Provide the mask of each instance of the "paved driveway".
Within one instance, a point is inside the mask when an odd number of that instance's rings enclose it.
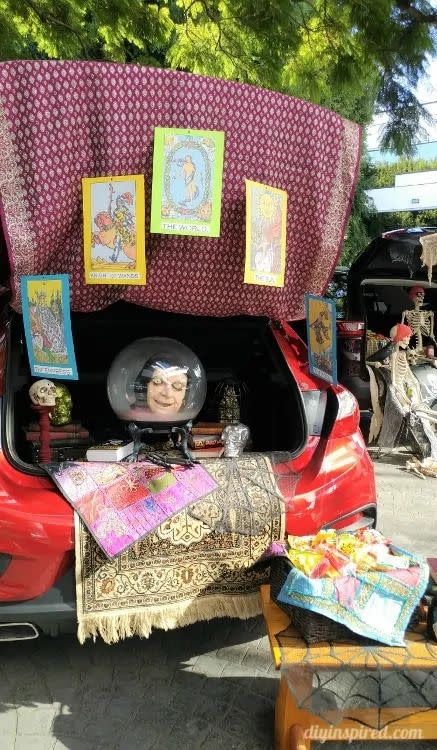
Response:
[[[114,646],[99,643],[80,646],[74,636],[0,645],[0,750],[197,750],[271,750],[273,714],[277,675],[272,668],[262,618],[247,621],[217,620],[166,633],[157,632],[147,641],[132,639]],[[379,502],[379,528],[400,544],[425,554],[436,554],[437,505],[437,480],[423,480],[401,470],[399,458],[376,461]],[[415,741],[407,745],[415,750],[435,749],[435,744]],[[355,750],[375,750],[375,743],[353,742]],[[396,743],[378,743],[379,750],[401,747]],[[329,750],[347,748],[344,743],[329,743]]]

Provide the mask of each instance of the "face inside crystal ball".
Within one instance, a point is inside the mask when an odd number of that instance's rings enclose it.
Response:
[[[112,408],[120,419],[143,424],[182,424],[196,417],[203,405],[206,394],[206,376],[199,359],[190,349],[176,340],[165,338],[144,338],[134,342],[120,352],[112,363],[107,380],[108,395]]]

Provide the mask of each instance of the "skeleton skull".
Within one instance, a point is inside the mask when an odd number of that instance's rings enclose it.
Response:
[[[56,400],[56,385],[51,381],[44,378],[33,383],[29,390],[29,395],[33,404],[43,406],[55,406]]]
[[[411,327],[402,323],[393,326],[390,330],[390,336],[391,340],[398,344],[400,349],[407,349],[411,338],[413,334],[413,331]]]
[[[415,286],[410,289],[409,293],[409,297],[414,304],[416,308],[420,308],[423,305],[425,297],[425,291],[423,287]]]
[[[227,425],[222,432],[222,438],[224,445],[224,457],[231,458],[237,457],[242,454],[250,436],[249,428],[243,424],[239,423],[235,424]]]

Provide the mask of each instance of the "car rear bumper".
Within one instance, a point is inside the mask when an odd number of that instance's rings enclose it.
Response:
[[[310,480],[311,487],[305,487],[304,481],[308,482],[309,471],[305,471],[286,515],[286,530],[288,534],[302,535],[315,533],[322,527],[334,527],[351,529],[374,524],[376,517],[376,494],[373,467],[360,432],[348,438],[332,439],[328,441],[320,471]],[[26,601],[0,604],[0,623],[32,623],[40,632],[50,635],[57,635],[62,632],[73,633],[76,627],[76,605],[74,571],[72,566],[45,594]]]
[[[351,436],[331,439],[327,441],[326,448],[321,464],[309,479],[310,472],[306,470],[297,486],[296,495],[286,511],[286,530],[288,534],[302,535],[313,534],[323,527],[356,527],[370,525],[367,519],[371,516],[374,525],[376,518],[376,492],[374,470],[361,433],[358,431]]]
[[[43,634],[55,636],[63,632],[68,633],[75,633],[77,620],[76,611],[75,578],[73,567],[63,576],[43,595],[26,601],[0,604],[0,624],[9,623],[31,623]]]

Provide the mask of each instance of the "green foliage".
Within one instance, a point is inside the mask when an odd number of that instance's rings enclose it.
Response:
[[[426,227],[437,227],[437,210],[425,210],[427,211],[415,212],[408,211],[400,212],[396,212],[379,214],[374,232],[372,234],[372,238],[383,232],[401,228]]]
[[[264,2],[257,0],[85,0],[0,0],[0,59],[17,58],[96,59],[165,66],[252,83],[286,92],[332,108],[365,124],[372,116],[375,102],[390,113],[390,119],[384,138],[384,145],[405,153],[410,152],[422,111],[411,91],[424,71],[427,55],[435,53],[437,14],[428,0],[271,0]]]
[[[340,262],[344,265],[349,266],[358,254],[364,249],[371,239],[386,231],[401,228],[411,228],[421,226],[437,227],[437,210],[395,212],[378,214],[374,208],[372,201],[367,198],[365,191],[369,189],[395,186],[395,175],[400,174],[431,170],[437,170],[437,160],[402,158],[391,164],[382,163],[372,164],[368,159],[364,158],[361,165],[361,170]]]
[[[372,166],[365,156],[362,161],[358,182],[348,226],[340,260],[341,265],[348,266],[352,263],[355,258],[366,246],[374,235],[378,233],[378,215],[371,200],[367,196],[365,192],[368,186],[369,176],[372,172]]]
[[[376,163],[368,174],[366,182],[366,189],[389,187],[395,186],[395,177],[396,175],[429,170],[437,170],[437,159],[433,160],[402,158],[393,163]]]

